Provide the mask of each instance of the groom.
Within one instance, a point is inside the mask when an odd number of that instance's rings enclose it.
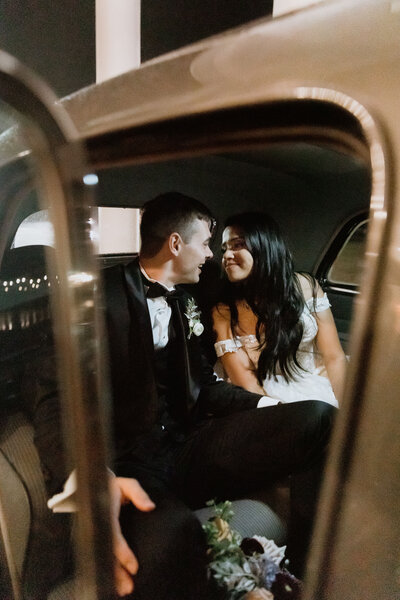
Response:
[[[204,538],[199,524],[191,511],[211,498],[229,499],[262,489],[282,477],[291,475],[291,520],[288,549],[291,569],[301,574],[313,521],[317,494],[334,413],[330,405],[316,401],[268,406],[268,399],[218,380],[202,354],[198,335],[202,329],[194,301],[176,285],[198,282],[204,262],[213,255],[209,246],[214,221],[207,208],[198,201],[178,193],[167,193],[153,199],[144,206],[141,225],[141,248],[139,258],[124,266],[118,265],[105,271],[105,292],[114,411],[115,471],[119,477],[135,478],[156,504],[154,512],[140,512],[131,505],[122,508],[121,523],[123,532],[139,561],[139,570],[135,578],[134,600],[153,598],[160,600],[208,599]]]

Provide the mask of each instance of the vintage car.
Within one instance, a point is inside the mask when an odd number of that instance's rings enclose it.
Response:
[[[331,447],[305,583],[304,598],[318,600],[392,600],[399,597],[400,471],[399,425],[400,321],[400,208],[399,185],[400,128],[398,115],[400,48],[400,2],[396,0],[330,0],[276,19],[265,19],[148,62],[135,70],[57,101],[45,85],[8,55],[0,54],[0,383],[1,387],[0,460],[0,598],[114,598],[106,470],[108,451],[109,398],[102,325],[101,270],[114,262],[128,260],[137,252],[139,241],[134,235],[141,204],[161,192],[176,190],[198,198],[210,207],[221,224],[228,215],[245,210],[265,210],[278,220],[293,252],[297,269],[314,274],[328,294],[342,343],[349,358],[347,380]],[[63,582],[64,564],[57,559],[68,541],[47,508],[44,483],[33,445],[31,401],[55,378],[62,397],[65,438],[71,465],[76,465],[80,505],[76,529],[76,551],[79,587],[73,593]],[[34,371],[50,339],[56,342],[58,371]],[[194,293],[205,307],[212,302],[213,282],[204,278]],[[98,238],[110,223],[113,246],[105,250]],[[219,262],[220,229],[214,241],[215,264]],[[44,566],[52,565],[51,581],[46,579]],[[123,232],[125,222],[129,225],[127,246]]]

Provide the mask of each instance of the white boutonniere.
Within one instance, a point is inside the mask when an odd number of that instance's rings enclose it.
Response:
[[[191,339],[192,334],[199,336],[204,332],[204,327],[200,320],[201,313],[195,303],[194,299],[190,298],[187,303],[185,315],[188,319],[189,329],[188,339]]]

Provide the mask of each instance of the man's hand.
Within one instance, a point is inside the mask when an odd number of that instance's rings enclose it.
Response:
[[[117,590],[119,596],[124,596],[131,593],[134,587],[132,575],[136,574],[138,567],[138,562],[134,554],[128,545],[122,534],[119,522],[119,517],[121,505],[130,502],[140,510],[146,512],[154,509],[155,505],[140,485],[136,479],[119,477],[110,477],[111,509],[111,516],[113,536],[113,544],[115,559],[115,578]]]

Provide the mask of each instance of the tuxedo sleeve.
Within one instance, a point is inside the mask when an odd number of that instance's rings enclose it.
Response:
[[[202,378],[200,392],[198,397],[197,408],[200,417],[223,417],[235,412],[252,409],[256,408],[260,399],[263,396],[248,391],[240,387],[218,379],[206,358],[202,354],[201,358],[202,364]]]
[[[21,393],[25,409],[30,418],[34,431],[34,443],[39,456],[40,464],[49,497],[60,490],[68,476],[69,470],[65,463],[65,454],[64,441],[62,433],[61,412],[60,400],[57,385],[57,379],[56,362],[53,348],[47,348],[43,351],[38,353],[36,357],[27,365],[21,383]]]

